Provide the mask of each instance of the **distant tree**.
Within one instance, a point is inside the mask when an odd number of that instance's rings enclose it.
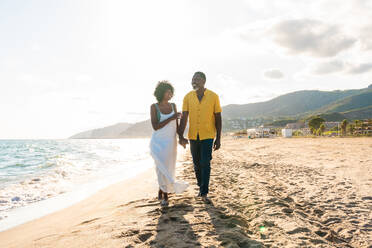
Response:
[[[319,128],[321,132],[321,134],[323,134],[326,128],[324,124],[325,123],[322,123]]]
[[[347,127],[347,132],[351,135],[353,135],[355,128],[353,124],[348,124]]]
[[[355,124],[355,127],[360,127],[358,126],[362,123],[361,122],[360,120],[354,120]]]
[[[309,126],[311,129],[311,127],[315,129],[316,130],[318,130],[320,126],[323,122],[324,122],[326,121],[322,118],[318,117],[316,117],[312,118],[309,122]]]
[[[299,130],[293,132],[293,136],[303,136],[303,133]]]
[[[316,129],[312,127],[310,127],[310,133],[315,135],[316,133]]]
[[[338,131],[338,126],[335,126],[331,128],[330,131]]]
[[[346,135],[346,129],[348,122],[346,119],[344,119],[341,124],[341,129],[342,135]]]
[[[322,133],[320,127],[316,132],[317,137],[318,136],[321,136]]]

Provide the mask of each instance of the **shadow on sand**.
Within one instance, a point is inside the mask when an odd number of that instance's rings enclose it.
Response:
[[[173,200],[174,205],[156,210],[158,215],[158,221],[156,229],[156,238],[150,242],[151,247],[157,248],[178,247],[263,247],[262,243],[250,239],[247,232],[247,222],[241,219],[237,216],[230,216],[225,214],[223,210],[215,207],[213,203],[209,204],[202,202],[200,198],[186,197],[181,197]],[[156,217],[156,213],[152,213],[152,217]]]

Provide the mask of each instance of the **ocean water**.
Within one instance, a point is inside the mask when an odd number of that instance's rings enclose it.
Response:
[[[0,231],[70,205],[113,183],[118,182],[133,176],[153,166],[153,162],[149,153],[149,139],[118,139],[96,140],[69,140],[0,140]]]

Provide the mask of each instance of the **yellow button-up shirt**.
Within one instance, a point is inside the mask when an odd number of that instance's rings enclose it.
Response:
[[[184,97],[182,110],[189,112],[189,125],[188,138],[192,140],[196,140],[199,133],[199,140],[210,139],[214,139],[216,135],[215,118],[214,114],[222,112],[218,95],[210,90],[206,89],[203,97],[201,101],[199,101],[196,91],[191,91]]]

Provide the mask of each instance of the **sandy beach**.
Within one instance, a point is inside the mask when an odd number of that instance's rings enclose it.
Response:
[[[0,247],[16,248],[27,247],[168,247],[372,247],[372,138],[293,138],[255,139],[224,137],[222,141],[222,148],[213,154],[210,189],[211,204],[206,204],[196,196],[198,192],[190,156],[188,152],[177,172],[178,177],[191,183],[188,191],[181,195],[171,195],[169,207],[161,208],[156,198],[157,190],[154,169],[149,170],[135,178],[111,186],[97,193],[91,197],[73,206],[41,218],[0,233]]]

